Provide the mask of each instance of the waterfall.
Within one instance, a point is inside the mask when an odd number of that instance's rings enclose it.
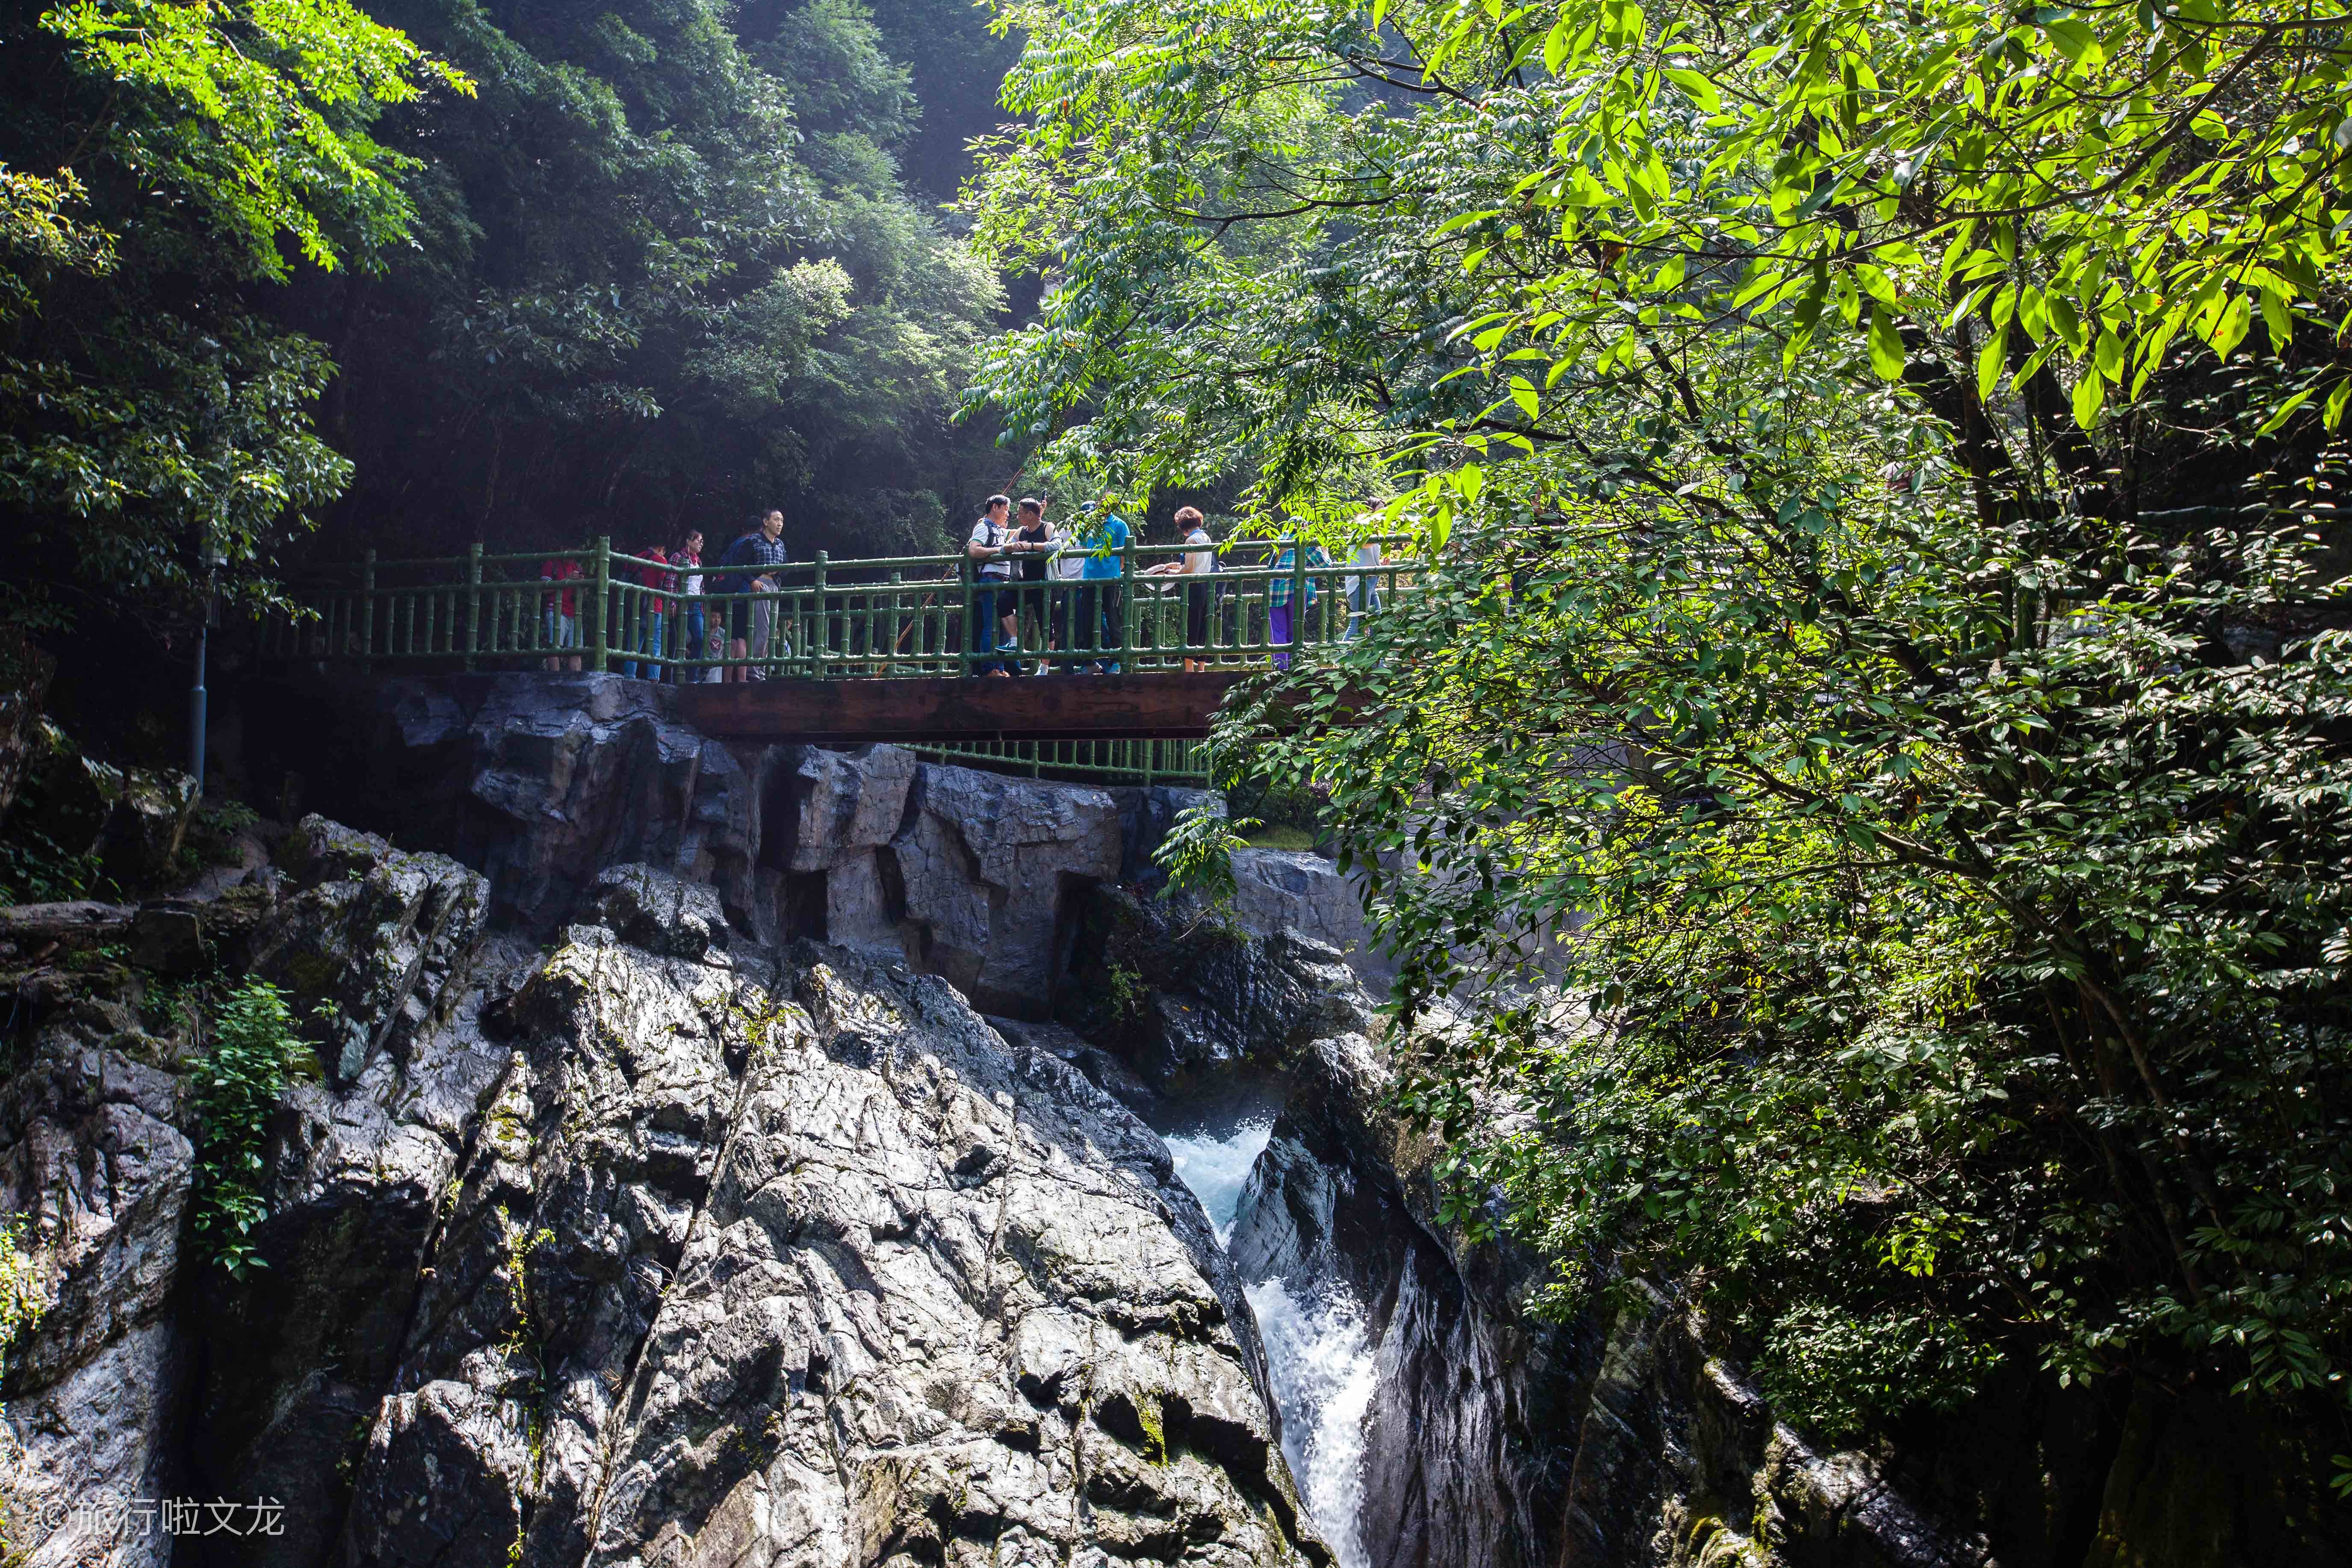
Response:
[[[1284,1449],[1309,1518],[1342,1568],[1363,1568],[1369,1559],[1360,1537],[1366,1415],[1375,1389],[1376,1356],[1360,1307],[1339,1280],[1269,1278],[1244,1286],[1265,1347],[1272,1395],[1282,1417]],[[1279,1104],[1263,1086],[1244,1086],[1183,1110],[1160,1129],[1179,1178],[1199,1197],[1221,1245],[1229,1245],[1250,1173],[1269,1142]]]
[[[1222,1137],[1208,1129],[1164,1136],[1177,1175],[1202,1204],[1220,1244],[1228,1245],[1250,1170],[1271,1138],[1274,1119],[1271,1112],[1240,1121]]]
[[[1341,1568],[1364,1568],[1369,1560],[1358,1531],[1362,1502],[1365,1419],[1376,1385],[1376,1359],[1360,1307],[1336,1280],[1297,1298],[1282,1279],[1268,1279],[1246,1289],[1264,1342],[1273,1392],[1284,1420],[1283,1447],[1310,1518]]]

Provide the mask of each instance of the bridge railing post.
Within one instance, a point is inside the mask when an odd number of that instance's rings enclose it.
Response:
[[[887,676],[890,672],[891,660],[896,659],[899,635],[899,606],[901,574],[894,569],[889,574],[888,602],[885,624],[887,637],[877,669],[877,675]]]
[[[1303,647],[1307,623],[1307,541],[1294,532],[1290,541],[1292,562],[1292,578],[1289,614],[1289,653],[1294,665]]]
[[[1121,546],[1118,590],[1120,605],[1119,670],[1122,674],[1133,673],[1135,668],[1136,612],[1139,606],[1136,574],[1134,535],[1131,529]]]
[[[375,626],[376,551],[370,547],[363,554],[362,590],[362,613],[361,667],[363,674],[371,671],[374,647]]]
[[[958,558],[958,569],[962,604],[962,620],[957,667],[959,676],[968,678],[973,674],[973,641],[975,631],[974,578],[971,558],[968,553]]]
[[[808,648],[809,674],[815,679],[824,679],[830,652],[830,612],[827,593],[828,552],[821,549],[815,552],[814,576],[814,627]]]
[[[478,541],[469,545],[467,572],[467,622],[464,643],[465,668],[469,671],[475,669],[479,645],[483,544]]]
[[[611,584],[610,536],[598,536],[593,546],[593,584],[589,605],[593,624],[587,668],[593,672],[602,673],[607,670],[610,638],[608,631]]]

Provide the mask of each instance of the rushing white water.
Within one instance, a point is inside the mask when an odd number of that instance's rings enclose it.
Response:
[[[1176,1174],[1201,1201],[1221,1245],[1229,1242],[1250,1170],[1270,1140],[1274,1117],[1269,1112],[1244,1121],[1221,1135],[1207,1130],[1166,1135],[1163,1140],[1171,1154]]]
[[[1358,1530],[1362,1500],[1365,1420],[1375,1388],[1376,1362],[1360,1308],[1335,1281],[1300,1300],[1281,1279],[1268,1279],[1248,1289],[1246,1293],[1264,1340],[1272,1389],[1283,1417],[1285,1454],[1300,1489],[1306,1510],[1341,1568],[1361,1568],[1369,1561]]]
[[[1360,1306],[1336,1280],[1314,1285],[1270,1278],[1245,1289],[1264,1342],[1272,1392],[1282,1416],[1285,1451],[1309,1518],[1342,1568],[1362,1568],[1369,1559],[1360,1535],[1366,1417],[1374,1391],[1376,1358]],[[1245,1094],[1194,1109],[1161,1131],[1178,1175],[1201,1201],[1221,1245],[1230,1241],[1250,1171],[1270,1139],[1277,1105],[1267,1098]]]

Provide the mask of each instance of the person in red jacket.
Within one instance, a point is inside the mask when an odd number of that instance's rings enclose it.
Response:
[[[583,577],[583,568],[576,555],[547,559],[542,564],[542,582],[567,584],[559,591],[551,589],[542,595],[542,647],[553,650],[573,649],[567,661],[561,654],[552,654],[544,660],[544,668],[551,672],[568,668],[575,672],[581,669],[579,626],[575,587],[569,585]]]

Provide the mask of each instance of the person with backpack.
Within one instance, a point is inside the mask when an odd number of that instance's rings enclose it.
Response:
[[[771,509],[756,520],[755,526],[734,541],[708,572],[719,593],[772,595],[782,588],[779,569],[790,559],[781,541],[784,520],[781,510]],[[730,600],[730,658],[736,662],[726,667],[725,679],[735,682],[767,679],[768,671],[749,667],[767,658],[777,605],[772,596]],[[782,639],[789,652],[789,634]]]
[[[984,647],[995,653],[1018,652],[1017,627],[1018,602],[1012,588],[1012,556],[1023,547],[1008,522],[1011,500],[1002,494],[990,497],[968,538],[964,554],[975,564],[976,587],[972,596],[971,623],[966,631],[967,647],[975,653]],[[972,664],[971,674],[1006,677],[1013,673],[1002,658]]]

